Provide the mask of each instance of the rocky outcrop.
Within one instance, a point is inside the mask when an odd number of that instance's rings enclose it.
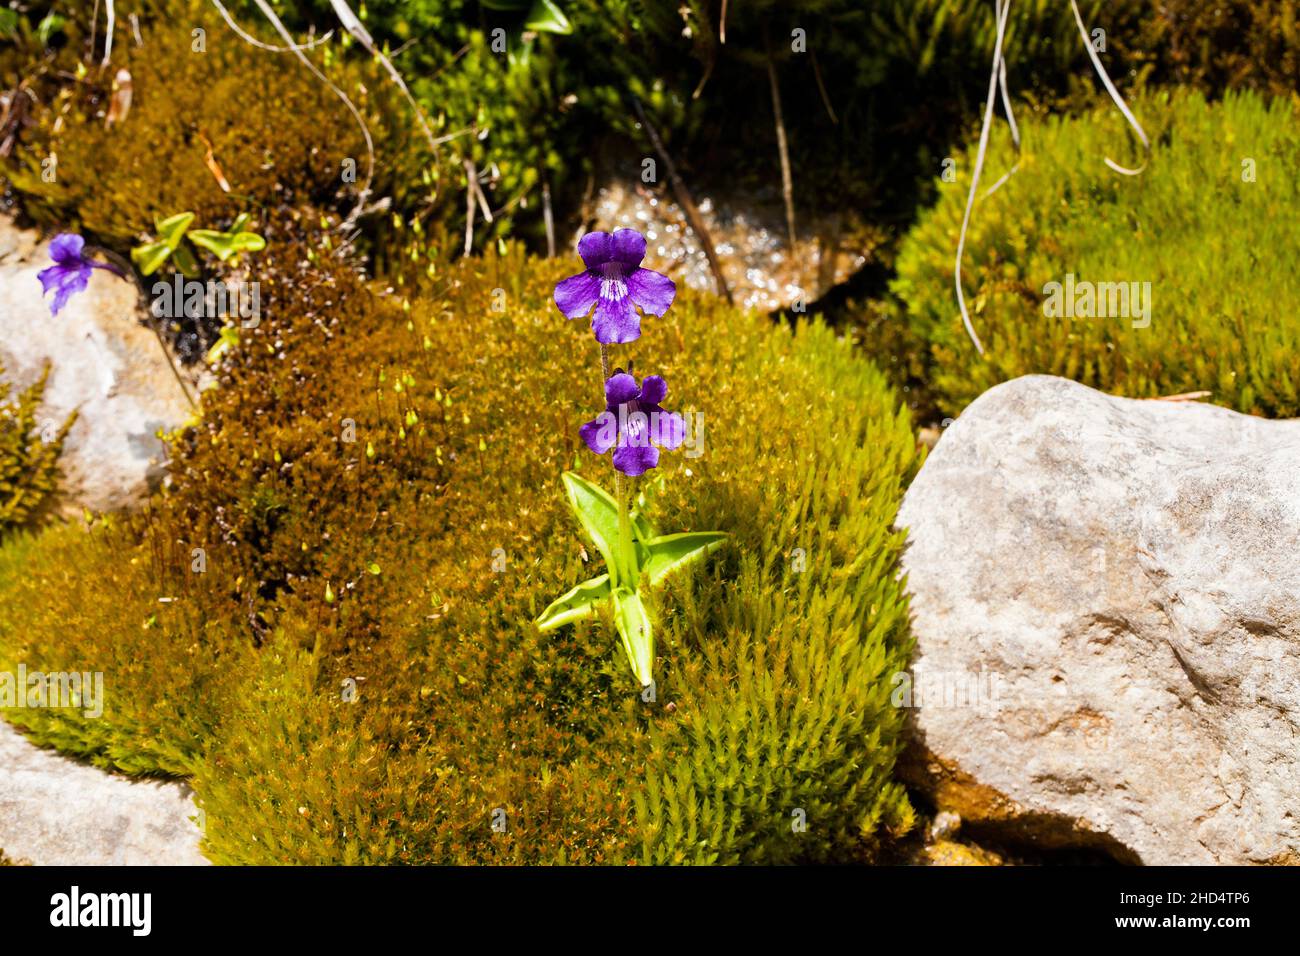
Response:
[[[910,707],[914,746],[903,772],[942,808],[958,812],[967,824],[1045,846],[1093,846],[1126,860],[1154,864],[1295,862],[1300,842],[1300,421],[1267,421],[1198,403],[1114,398],[1065,380],[1032,375],[995,387],[973,403],[947,431],[906,496],[897,522],[910,533],[904,564],[911,590],[917,652],[913,671],[897,680],[896,703]]]
[[[64,445],[59,506],[64,513],[77,514],[84,508],[102,512],[138,504],[162,477],[166,453],[157,433],[180,426],[192,414],[187,399],[168,365],[158,339],[139,320],[137,287],[103,270],[95,270],[86,291],[74,296],[56,318],[51,315],[36,274],[50,264],[47,245],[0,216],[0,364],[7,380],[20,388],[39,378],[47,363],[51,369],[40,414],[52,435],[74,409],[79,415]]]
[[[196,821],[202,819],[187,785],[177,782],[125,778],[34,746],[8,724],[0,720],[0,846],[11,859],[41,865],[206,865],[198,849],[201,833]]]

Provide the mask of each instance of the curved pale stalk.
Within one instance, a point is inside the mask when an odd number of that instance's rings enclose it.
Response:
[[[999,71],[1010,1],[1000,2],[995,0],[995,14],[997,25],[994,57],[981,132],[973,174],[961,228],[955,262],[955,285],[960,312],[964,326],[978,353],[983,357],[984,349],[974,329],[967,308],[961,278],[961,269],[967,232],[978,188],[979,180],[986,154],[994,107],[998,89]]]
[[[1013,166],[986,191],[981,198],[986,198],[998,190],[1017,171],[1019,164],[1020,138],[1009,95],[1003,50],[1010,0],[995,0],[995,14],[997,30],[993,65],[972,181],[960,232],[955,264],[955,285],[960,312],[965,330],[981,356],[984,350],[969,315],[961,282],[961,270],[966,237],[986,153],[994,105],[999,88],[1017,157]],[[1140,124],[1123,99],[1105,69],[1092,43],[1076,1],[1070,0],[1072,11],[1087,53],[1106,90],[1142,143],[1149,159],[1150,142]],[[1108,157],[1104,157],[1105,164],[1115,172],[1131,177],[1145,171],[1148,159],[1136,168],[1123,167]]]
[[[1021,144],[1018,126],[1015,119],[1008,88],[1006,65],[1006,57],[1002,56],[998,64],[999,75],[1000,94],[1017,158],[1009,170],[986,191],[982,198],[986,199],[994,193],[1012,177],[1018,169],[1020,162]]]
[[[311,40],[304,44],[293,44],[289,46],[278,46],[266,43],[254,37],[242,29],[219,0],[211,0],[231,30],[248,44],[270,52],[292,52],[300,50],[309,50],[328,41],[334,35],[332,30],[327,32],[319,38]]]
[[[110,63],[113,43],[113,38],[116,17],[114,0],[106,0],[106,12],[107,20],[104,56],[101,65],[106,66]]]
[[[373,39],[354,12],[344,0],[330,0],[330,4],[343,27],[373,56],[378,59],[385,70],[407,100],[435,157],[438,157],[438,144],[440,140],[435,139],[423,111],[411,93],[403,78],[385,54],[378,48]]]
[[[1129,124],[1134,130],[1142,143],[1148,158],[1150,153],[1150,142],[1140,124],[1128,107],[1104,68],[1090,39],[1076,0],[1070,0],[1073,13],[1087,52],[1108,93]],[[1146,167],[1147,159],[1135,169],[1121,166],[1108,157],[1104,157],[1104,161],[1111,169],[1120,174],[1132,176],[1140,174]]]

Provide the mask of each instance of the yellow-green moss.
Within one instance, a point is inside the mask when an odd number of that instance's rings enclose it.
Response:
[[[1300,145],[1300,115],[1296,101],[1237,92],[1211,104],[1198,93],[1164,92],[1144,95],[1132,103],[1154,145],[1148,167],[1138,176],[1118,176],[1102,163],[1106,155],[1134,167],[1143,160],[1118,113],[1110,108],[1086,116],[1025,121],[1020,169],[998,192],[978,203],[973,213],[962,272],[970,315],[987,353],[978,356],[963,327],[952,287],[954,256],[972,165],[959,158],[957,183],[939,185],[941,200],[924,213],[901,245],[891,301],[869,339],[911,357],[900,369],[925,381],[943,414],[952,415],[996,383],[1028,373],[1058,374],[1104,390],[1140,398],[1207,390],[1214,401],[1244,412],[1282,417],[1300,414],[1300,325],[1285,304],[1300,298],[1300,274],[1293,268],[1300,250],[1290,216],[1300,202],[1300,188],[1288,168]],[[1071,276],[1082,284],[1119,283],[1149,292],[1148,315],[1074,316],[1045,308],[1050,283],[1066,284]],[[993,137],[987,176],[1009,168],[1015,158],[1001,129]]]
[[[58,463],[67,434],[77,417],[74,411],[56,431],[51,425],[48,434],[42,435],[38,428],[38,414],[48,375],[48,367],[37,381],[14,396],[12,385],[3,380],[4,369],[0,366],[0,536],[13,527],[22,525],[33,519],[56,491],[59,477]]]
[[[564,323],[549,298],[553,282],[573,267],[528,262],[516,250],[448,268],[403,266],[402,297],[368,285],[317,227],[336,227],[307,202],[333,193],[339,154],[360,157],[343,107],[287,58],[251,51],[212,25],[206,54],[191,53],[189,19],[147,29],[143,51],[126,53],[136,91],[128,122],[107,129],[95,115],[91,83],[63,94],[24,140],[29,210],[48,222],[73,223],[122,245],[157,216],[189,208],[207,225],[259,204],[269,248],[253,262],[264,318],[227,357],[198,424],[174,436],[170,486],[140,514],[20,535],[0,551],[0,669],[104,672],[104,716],[32,708],[4,714],[38,740],[129,772],[192,776],[205,812],[205,851],[217,862],[765,862],[864,859],[885,828],[906,829],[911,811],[892,775],[901,717],[888,704],[888,676],[907,662],[906,602],[895,564],[902,537],[890,528],[903,488],[918,462],[907,420],[879,373],[819,324],[791,331],[689,292],[621,358],[668,377],[672,407],[705,413],[705,456],[673,456],[641,487],[649,514],[666,530],[717,528],[733,533],[726,549],[652,598],[659,638],[656,700],[642,700],[607,619],[542,636],[531,621],[550,600],[595,570],[557,483],[566,467],[609,485],[609,463],[587,453],[576,427],[602,406],[597,350],[584,323]],[[60,156],[57,185],[32,178],[50,148]],[[200,130],[235,192],[217,189]]]
[[[712,862],[862,859],[884,827],[906,828],[911,810],[891,776],[901,719],[888,702],[888,677],[907,661],[906,602],[895,564],[902,537],[890,528],[905,483],[918,463],[907,419],[878,372],[820,325],[789,331],[689,291],[630,350],[638,369],[667,376],[672,407],[705,412],[706,453],[696,460],[672,455],[644,486],[650,514],[665,530],[728,529],[734,540],[709,563],[654,596],[659,632],[657,701],[642,701],[607,620],[540,635],[530,621],[551,599],[594,570],[557,484],[566,467],[609,485],[609,463],[586,452],[575,429],[600,406],[597,348],[583,322],[564,323],[549,298],[565,267],[527,263],[518,253],[460,264],[410,302],[374,292],[341,267],[300,268],[306,250],[283,241],[267,250],[262,327],[247,331],[217,390],[205,395],[203,424],[177,439],[172,487],[146,514],[113,528],[63,527],[0,552],[0,665],[106,671],[107,706],[99,722],[57,710],[6,714],[41,740],[129,769],[192,774],[206,815],[206,852],[217,862]],[[202,548],[207,572],[193,572],[195,548]],[[496,809],[505,811],[505,833],[491,827]]]

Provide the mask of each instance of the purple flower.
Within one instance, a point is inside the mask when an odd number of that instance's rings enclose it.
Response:
[[[623,228],[611,234],[600,231],[585,234],[579,242],[578,250],[586,266],[585,271],[561,281],[554,289],[555,302],[564,315],[570,319],[588,314],[595,304],[592,327],[598,342],[609,344],[632,342],[641,336],[640,317],[633,306],[639,306],[646,315],[663,316],[675,298],[675,283],[662,273],[639,267],[646,253],[646,239],[635,230]]]
[[[57,316],[72,295],[83,291],[87,286],[92,270],[98,268],[120,275],[119,270],[110,265],[89,260],[83,256],[84,238],[72,233],[62,233],[55,236],[50,245],[50,254],[55,263],[37,274],[43,286],[43,296],[53,290],[55,295],[51,305],[51,316]]]
[[[607,410],[580,427],[580,435],[592,451],[601,455],[616,445],[612,458],[615,469],[629,476],[637,476],[657,466],[661,449],[676,450],[685,439],[685,422],[681,415],[663,410],[660,405],[667,393],[666,383],[661,376],[647,376],[640,388],[632,374],[619,370],[606,381]]]

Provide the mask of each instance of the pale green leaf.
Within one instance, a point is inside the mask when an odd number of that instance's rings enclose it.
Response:
[[[635,535],[640,541],[644,542],[659,536],[659,533],[648,519],[637,510],[632,510],[630,514],[632,526]]]
[[[570,35],[574,31],[571,23],[553,0],[535,0],[531,8],[525,23],[525,29],[561,35]]]
[[[148,242],[132,249],[130,255],[143,276],[149,276],[158,270],[168,259],[172,250],[163,242]]]
[[[643,686],[650,684],[654,658],[654,639],[652,626],[644,605],[639,594],[627,588],[618,588],[613,595],[615,610],[615,623],[634,674]]]
[[[172,259],[178,270],[186,276],[195,276],[201,273],[200,266],[195,256],[188,246],[180,245],[172,250]]]
[[[131,250],[131,257],[140,269],[142,275],[147,276],[157,271],[170,257],[175,256],[177,265],[183,273],[190,274],[197,271],[197,264],[187,250],[178,247],[181,240],[194,218],[194,213],[184,212],[162,219],[156,220],[157,241],[145,243]]]
[[[189,232],[188,237],[195,245],[207,250],[217,256],[220,261],[224,262],[234,255],[246,252],[256,252],[265,248],[266,242],[264,238],[252,232],[222,232],[200,229]]]
[[[562,478],[568,499],[574,514],[605,560],[612,583],[615,587],[624,582],[635,580],[637,569],[629,566],[633,560],[620,560],[618,506],[614,498],[602,489],[574,473],[564,472]]]
[[[265,238],[256,233],[245,231],[238,231],[234,233],[233,248],[236,253],[261,251],[267,247]]]
[[[205,355],[209,364],[216,364],[230,348],[239,344],[240,338],[238,328],[233,326],[224,326],[220,332],[217,340]]]
[[[160,240],[174,250],[178,245],[194,219],[194,214],[190,212],[183,212],[160,220],[156,220],[156,231]]]
[[[648,575],[651,586],[656,585],[672,572],[701,559],[719,547],[729,536],[722,532],[685,532],[657,537],[646,542],[649,555],[641,570]]]
[[[608,573],[579,584],[551,604],[536,620],[539,630],[546,631],[594,615],[602,603],[610,599],[611,595]]]

